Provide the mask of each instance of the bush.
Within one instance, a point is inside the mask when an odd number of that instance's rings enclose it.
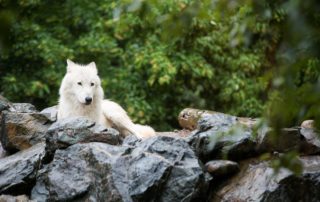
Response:
[[[278,50],[283,41],[282,37],[287,13],[282,6],[277,6],[277,3],[260,1],[257,5],[245,1],[226,3],[222,1],[202,1],[180,0],[159,1],[155,0],[145,1],[137,0],[131,1],[97,0],[67,1],[21,0],[13,1],[3,0],[2,5],[3,10],[15,13],[15,21],[11,24],[10,37],[10,49],[1,56],[0,76],[0,92],[13,101],[18,102],[30,102],[41,108],[57,103],[59,86],[65,71],[67,57],[79,63],[96,62],[102,78],[105,97],[121,104],[135,121],[150,124],[158,130],[166,130],[178,127],[176,119],[179,111],[186,107],[204,108],[242,116],[261,116],[266,105],[269,94],[274,94],[272,85],[276,71]],[[297,87],[319,79],[318,56],[303,63],[308,64],[307,69],[297,71],[301,77]]]

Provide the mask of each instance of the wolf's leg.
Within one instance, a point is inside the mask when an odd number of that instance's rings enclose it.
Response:
[[[104,100],[102,104],[103,115],[104,115],[108,122],[109,122],[119,130],[122,134],[126,136],[130,134],[133,134],[140,138],[151,137],[149,136],[154,136],[155,134],[154,130],[151,127],[147,126],[143,126],[138,124],[134,124],[129,117],[126,112],[121,106],[114,102],[108,100]]]

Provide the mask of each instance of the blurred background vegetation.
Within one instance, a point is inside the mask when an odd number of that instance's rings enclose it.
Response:
[[[228,1],[216,0],[92,0],[0,0],[0,93],[14,102],[31,102],[40,109],[57,104],[59,86],[65,71],[67,57],[79,63],[88,63],[94,60],[98,66],[106,97],[121,104],[135,121],[152,125],[156,130],[171,130],[178,127],[177,116],[182,109],[188,107],[214,110],[239,116],[266,117],[274,128],[297,125],[307,118],[317,119],[319,114],[320,90],[320,51],[319,47],[320,31],[320,3],[315,0],[261,0],[257,1],[249,0]]]

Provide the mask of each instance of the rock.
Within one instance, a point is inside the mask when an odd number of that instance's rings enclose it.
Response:
[[[95,122],[88,119],[84,117],[70,117],[72,118],[68,118],[62,119],[56,122],[50,127],[49,131],[62,130],[62,129],[71,128],[84,129],[92,127],[95,125]]]
[[[76,144],[71,146],[64,150],[57,150],[52,161],[46,168],[42,169],[39,175],[36,186],[32,190],[31,198],[40,201],[120,201],[189,201],[203,196],[201,190],[205,190],[207,183],[204,178],[204,174],[193,152],[190,148],[187,143],[182,140],[169,137],[153,137],[143,141],[133,142],[131,146],[117,146],[101,143],[94,143]]]
[[[278,174],[274,174],[274,171],[271,167],[269,161],[256,161],[256,160],[243,163],[241,167],[241,172],[222,185],[214,194],[212,202],[219,201],[262,201],[266,202],[281,201],[319,201],[320,197],[320,156],[300,157],[304,166],[304,170],[302,176],[296,176],[287,170],[281,169]]]
[[[13,103],[12,105],[16,112],[23,113],[30,113],[37,112],[37,111],[35,107],[35,106],[29,103]]]
[[[112,174],[112,165],[118,156],[123,155],[127,151],[125,147],[114,146],[102,143],[90,143],[86,144],[76,144],[69,147],[65,150],[56,150],[53,161],[49,165],[39,172],[39,176],[36,184],[32,191],[31,198],[37,201],[71,201],[77,198],[80,201],[116,201],[120,201],[121,198],[115,186]]]
[[[11,111],[15,109],[13,107],[12,105],[7,99],[0,95],[0,114],[3,110],[7,110]]]
[[[76,117],[72,118],[69,118],[58,121],[52,124],[48,130],[47,139],[47,148],[50,153],[54,151],[59,148],[65,148],[68,146],[79,143],[96,142],[102,142],[114,145],[120,144],[122,141],[121,137],[119,134],[119,132],[114,129],[110,128],[106,128],[90,120],[83,117]]]
[[[126,137],[125,138],[123,141],[122,145],[127,146],[133,146],[135,145],[139,142],[141,142],[141,139],[134,135],[130,135]]]
[[[300,131],[300,135],[302,136],[301,145],[300,151],[304,154],[310,155],[311,154],[318,154],[320,151],[320,140],[319,135],[315,129],[311,128],[301,128]]]
[[[302,122],[301,127],[304,128],[316,128],[314,127],[315,125],[314,120],[306,120]]]
[[[32,200],[28,200],[30,199],[25,195],[14,196],[8,195],[0,195],[0,202],[36,202]]]
[[[3,111],[1,119],[2,119],[1,124],[1,140],[3,148],[9,152],[13,153],[14,152],[26,149],[40,142],[45,142],[45,135],[47,130],[51,123],[44,115],[37,113],[22,113]]]
[[[294,150],[298,151],[300,146],[301,140],[300,132],[298,128],[286,128],[282,129],[280,134],[274,134],[272,130],[267,127],[263,127],[265,128],[261,128],[258,134],[257,138],[258,146],[257,146],[259,153],[268,152],[285,152]]]
[[[279,152],[281,153],[291,151],[299,151],[303,154],[316,154],[320,152],[320,140],[317,133],[315,129],[311,128],[285,128],[281,130],[280,134],[274,134],[272,130],[268,127],[260,128],[258,133],[257,140],[258,144],[257,149],[259,153],[270,152]]]
[[[239,167],[238,163],[232,161],[226,160],[214,160],[207,162],[205,166],[207,172],[208,172],[215,177],[223,177],[228,175],[233,174],[239,171]]]
[[[7,153],[3,148],[1,144],[1,141],[0,144],[0,159],[5,157],[6,155],[7,157]]]
[[[45,143],[40,143],[28,149],[19,152],[13,155],[0,159],[0,194],[7,194],[14,195],[30,193],[31,189],[35,183],[35,179],[37,172],[41,165],[42,160],[45,158]]]
[[[250,128],[251,128],[251,129],[256,127],[260,121],[260,119],[258,118],[242,117],[237,117],[237,120],[239,124],[244,125]]]
[[[256,154],[256,142],[252,134],[252,129],[246,126],[239,124],[236,117],[225,114],[219,113],[204,117],[198,122],[198,129],[193,132],[190,137],[187,138],[187,140],[194,149],[199,157],[203,162],[213,159],[217,159],[226,158],[234,160],[238,160],[246,157],[251,156]]]
[[[5,110],[13,112],[26,113],[30,113],[37,112],[35,106],[29,103],[12,103],[7,100],[7,99],[0,95],[0,111],[1,113],[4,109]]]
[[[43,109],[40,113],[45,115],[45,117],[46,115],[48,119],[54,122],[57,120],[58,106],[57,105]]]
[[[176,130],[172,132],[156,132],[156,135],[161,136],[179,137],[184,138],[190,136],[191,132],[190,130],[184,129],[182,130]]]
[[[178,121],[180,125],[183,129],[191,130],[195,130],[198,126],[198,121],[207,116],[215,115],[216,114],[220,116],[223,116],[224,114],[219,112],[207,110],[202,110],[190,108],[186,108],[181,111],[178,117]],[[243,125],[245,125],[251,128],[258,122],[258,119],[247,118],[245,117],[235,117],[237,122]]]
[[[154,198],[160,201],[179,201],[204,200],[205,194],[207,190],[207,182],[201,167],[194,153],[191,149],[186,142],[179,138],[166,137],[157,137],[148,139],[137,144],[138,149],[142,148],[146,153],[156,154],[169,161],[172,166],[170,174],[166,179],[168,179],[164,186],[161,194]]]

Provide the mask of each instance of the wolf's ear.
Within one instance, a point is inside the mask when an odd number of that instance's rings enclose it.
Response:
[[[73,68],[74,70],[75,63],[69,59],[67,59],[67,71],[68,73],[72,72]]]
[[[88,67],[92,68],[96,73],[97,75],[97,68],[95,62],[92,62],[88,64]]]

